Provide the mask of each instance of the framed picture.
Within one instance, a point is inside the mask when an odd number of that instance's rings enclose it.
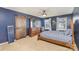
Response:
[[[45,24],[44,22],[45,26],[45,30],[51,30],[51,19],[45,19]]]

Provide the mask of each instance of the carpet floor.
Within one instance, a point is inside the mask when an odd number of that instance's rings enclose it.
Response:
[[[0,51],[72,51],[72,49],[71,49],[57,45],[50,43],[40,40],[37,40],[37,36],[31,37],[27,36],[27,37],[17,40],[14,42],[10,44],[6,44],[8,43],[1,45],[0,46]]]

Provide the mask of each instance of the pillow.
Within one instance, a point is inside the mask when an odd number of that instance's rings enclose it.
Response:
[[[72,36],[72,30],[71,29],[67,29],[65,33],[67,36]]]

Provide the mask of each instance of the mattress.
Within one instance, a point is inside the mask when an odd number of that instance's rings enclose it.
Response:
[[[68,42],[68,43],[72,44],[72,36],[68,35],[67,36],[65,32],[52,31],[45,31],[41,33],[40,32],[40,36],[44,37],[48,39],[56,40],[64,42]]]

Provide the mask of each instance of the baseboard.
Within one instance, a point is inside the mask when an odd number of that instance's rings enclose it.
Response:
[[[0,45],[8,44],[8,42],[3,42],[5,43],[0,43]],[[14,42],[16,41],[15,39]],[[10,43],[9,42],[9,44],[10,44]]]
[[[3,42],[5,43],[0,43],[0,45],[8,44],[8,42]]]

